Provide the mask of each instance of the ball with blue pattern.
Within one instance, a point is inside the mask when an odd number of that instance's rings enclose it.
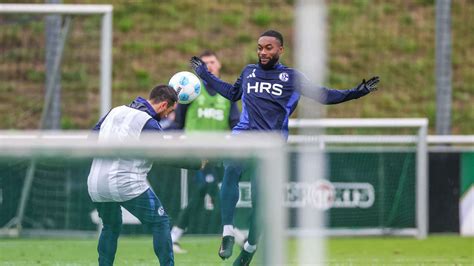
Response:
[[[175,89],[178,95],[178,102],[182,104],[186,104],[190,103],[200,95],[201,89],[201,83],[198,77],[194,74],[190,72],[186,71],[182,71],[173,75],[169,81],[169,85]]]

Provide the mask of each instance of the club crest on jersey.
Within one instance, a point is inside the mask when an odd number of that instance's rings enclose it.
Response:
[[[158,214],[159,216],[163,216],[165,213],[164,209],[161,205],[158,209]]]
[[[279,78],[281,81],[286,82],[289,80],[289,74],[285,72],[281,72],[283,73],[280,73]]]

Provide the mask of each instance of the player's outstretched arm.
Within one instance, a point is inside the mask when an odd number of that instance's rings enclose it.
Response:
[[[241,78],[238,79],[234,85],[232,85],[223,81],[209,72],[206,65],[199,57],[193,56],[190,60],[190,64],[195,73],[198,75],[200,79],[204,81],[206,87],[210,87],[216,91],[224,97],[232,101],[237,101],[241,99],[242,93],[240,86],[240,82]]]
[[[320,87],[313,89],[302,90],[302,94],[315,100],[323,104],[336,104],[359,98],[364,96],[376,90],[377,90],[377,85],[380,80],[378,76],[375,76],[366,81],[365,79],[359,84],[354,88],[346,90],[339,90],[322,87]],[[308,82],[306,79],[301,82]]]

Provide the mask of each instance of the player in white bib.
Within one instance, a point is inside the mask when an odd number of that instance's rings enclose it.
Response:
[[[117,241],[121,230],[122,220],[121,205],[140,220],[143,225],[150,227],[153,235],[153,244],[155,253],[161,265],[174,265],[174,260],[170,230],[169,219],[159,199],[151,189],[146,177],[152,166],[151,161],[140,159],[119,158],[115,159],[102,159],[98,158],[93,160],[88,179],[88,192],[97,209],[103,225],[98,244],[99,265],[113,265],[117,246]],[[98,143],[112,140],[120,142],[125,142],[131,140],[138,140],[143,131],[163,131],[158,121],[166,116],[176,108],[177,95],[174,89],[166,85],[159,85],[151,90],[149,99],[138,97],[129,105],[116,107],[100,120],[93,130],[98,133]]]

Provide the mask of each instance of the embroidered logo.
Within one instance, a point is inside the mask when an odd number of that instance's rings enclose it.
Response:
[[[165,213],[164,209],[161,205],[158,209],[158,214],[159,216],[163,216]]]
[[[255,73],[256,69],[253,69],[252,73],[247,76],[248,80],[250,78],[255,78],[256,77]]]
[[[279,78],[281,81],[286,82],[289,80],[289,76],[288,73],[284,72],[282,72],[281,74],[280,72]]]

